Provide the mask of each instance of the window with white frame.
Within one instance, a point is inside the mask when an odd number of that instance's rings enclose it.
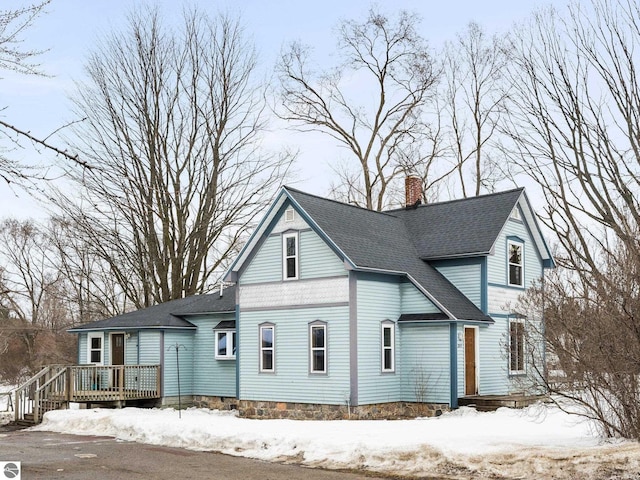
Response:
[[[522,287],[524,284],[524,274],[523,269],[524,265],[523,260],[523,244],[518,242],[508,241],[507,247],[508,257],[508,285]]]
[[[382,323],[381,330],[381,338],[382,340],[381,344],[382,372],[395,372],[395,323],[388,321]]]
[[[289,233],[283,235],[283,278],[286,280],[294,280],[298,278],[299,265],[298,256],[298,233]]]
[[[264,324],[259,327],[260,362],[260,372],[275,372],[275,346],[274,342],[275,338],[275,326],[271,324]]]
[[[101,365],[103,364],[104,332],[94,332],[88,333],[87,342],[87,363]]]
[[[215,354],[215,358],[221,360],[236,359],[236,334],[235,330],[215,330],[215,343],[216,347]]]
[[[512,374],[524,373],[525,369],[525,324],[524,319],[519,318],[517,319],[511,319],[509,323],[509,369]]]
[[[309,325],[310,349],[310,373],[327,373],[327,325],[323,322],[314,322]]]
[[[285,222],[293,222],[295,219],[295,213],[293,209],[294,208],[288,208],[285,212]]]

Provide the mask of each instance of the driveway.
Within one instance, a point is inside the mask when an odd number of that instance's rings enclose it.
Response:
[[[361,474],[329,471],[271,463],[207,452],[200,452],[120,441],[110,437],[80,436],[47,432],[33,432],[26,430],[9,431],[0,429],[0,462],[20,461],[22,468],[22,480],[42,479],[87,480],[171,479],[272,480],[331,480],[380,479],[384,478]]]

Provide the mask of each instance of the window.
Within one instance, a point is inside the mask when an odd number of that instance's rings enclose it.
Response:
[[[274,372],[275,368],[274,332],[275,328],[274,325],[261,325],[259,329],[260,333],[260,372]]]
[[[391,322],[384,322],[382,325],[382,372],[395,372],[395,324]]]
[[[326,336],[326,324],[321,322],[315,322],[310,325],[310,373],[326,373],[327,347]]]
[[[236,355],[236,332],[232,330],[215,330],[215,343],[216,345],[215,358],[223,360],[230,359],[235,359]]]
[[[283,277],[286,281],[288,279],[290,280],[298,278],[298,237],[297,233],[291,233],[283,235]]]
[[[523,286],[523,244],[508,241],[508,284],[514,286]]]
[[[517,220],[521,220],[521,217],[519,207],[516,205],[513,209],[510,215],[510,218]]]
[[[87,357],[88,363],[102,365],[103,361],[103,341],[104,335],[102,332],[96,333],[88,333],[87,343],[88,349]]]
[[[525,360],[524,349],[524,320],[520,319],[515,320],[510,320],[509,327],[509,365],[510,373],[523,373],[525,370],[524,358]]]

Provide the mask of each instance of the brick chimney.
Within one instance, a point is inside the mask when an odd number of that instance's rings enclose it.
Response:
[[[408,208],[416,207],[421,204],[422,200],[422,181],[420,177],[413,175],[408,175],[405,179],[405,207]]]

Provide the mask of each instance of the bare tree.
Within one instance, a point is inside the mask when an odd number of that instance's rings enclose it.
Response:
[[[509,98],[509,116],[503,126],[511,141],[508,152],[537,183],[549,203],[542,221],[556,233],[559,244],[558,263],[568,271],[548,294],[546,315],[549,328],[547,338],[566,374],[577,380],[563,394],[586,405],[587,415],[599,420],[606,434],[640,438],[640,416],[637,410],[640,399],[639,377],[640,373],[640,314],[638,268],[640,264],[640,205],[637,200],[640,195],[640,73],[636,67],[640,40],[640,4],[631,1],[594,0],[589,3],[574,3],[565,17],[552,9],[538,12],[530,23],[518,29],[512,49],[515,55],[510,74],[514,87]]]
[[[70,361],[70,347],[74,342],[64,331],[70,325],[69,306],[65,301],[65,292],[66,284],[49,249],[46,232],[31,221],[4,220],[0,225],[0,253],[5,261],[0,281],[0,362],[3,366],[0,370],[0,375],[4,377],[14,377],[31,372],[47,362]]]
[[[24,35],[33,25],[36,19],[44,13],[51,0],[45,0],[15,9],[0,10],[0,70],[13,72],[18,74],[44,76],[44,72],[35,60],[44,50],[23,48]],[[28,142],[37,148],[41,148],[82,165],[86,168],[91,168],[88,164],[80,159],[78,155],[57,146],[50,140],[51,135],[40,137],[32,134],[28,128],[22,128],[4,119],[0,119],[0,137],[5,140],[4,144],[0,149],[0,177],[8,183],[15,183],[25,186],[36,180],[47,178],[44,171],[31,165],[27,165],[12,158],[15,149],[23,147],[22,142]],[[0,111],[6,110],[7,106],[1,106]]]
[[[72,195],[59,191],[54,201],[63,213],[60,221],[70,227],[84,244],[82,255],[96,260],[85,274],[92,281],[97,269],[104,269],[96,278],[114,277],[123,298],[137,308],[205,291],[211,287],[280,183],[284,181],[292,157],[287,153],[272,154],[259,148],[265,126],[263,86],[256,79],[256,55],[238,20],[223,15],[212,18],[197,10],[185,13],[183,27],[176,32],[164,26],[157,10],[147,9],[131,14],[127,30],[110,34],[90,57],[86,67],[89,80],[78,87],[75,103],[79,115],[88,119],[74,128],[74,147],[96,167],[88,172],[72,163],[69,171],[80,194]],[[74,268],[88,268],[85,260]]]
[[[422,158],[424,154],[414,147],[425,141],[428,130],[420,117],[429,100],[438,76],[425,41],[417,31],[419,19],[416,15],[402,10],[394,19],[372,9],[363,22],[349,20],[341,22],[336,30],[337,48],[342,63],[332,69],[316,74],[309,64],[309,49],[298,43],[291,44],[283,53],[277,68],[280,80],[282,100],[281,118],[290,121],[298,130],[322,132],[337,141],[357,162],[355,169],[346,164],[336,168],[340,183],[334,188],[334,194],[342,199],[369,209],[382,210],[386,205],[386,196],[390,185],[403,168],[419,163],[417,158],[403,159],[402,153],[412,152]],[[373,102],[361,95],[366,89],[374,92]]]
[[[443,51],[444,62],[443,75],[444,79],[443,96],[445,107],[442,113],[446,118],[447,129],[450,136],[450,145],[455,167],[458,187],[464,197],[480,195],[482,191],[492,191],[495,185],[501,178],[499,160],[496,156],[497,150],[492,147],[491,142],[497,139],[499,121],[505,112],[505,101],[509,93],[509,89],[503,79],[505,69],[509,58],[507,38],[495,36],[489,37],[479,25],[472,22],[462,34],[458,34],[455,41],[447,42]]]

